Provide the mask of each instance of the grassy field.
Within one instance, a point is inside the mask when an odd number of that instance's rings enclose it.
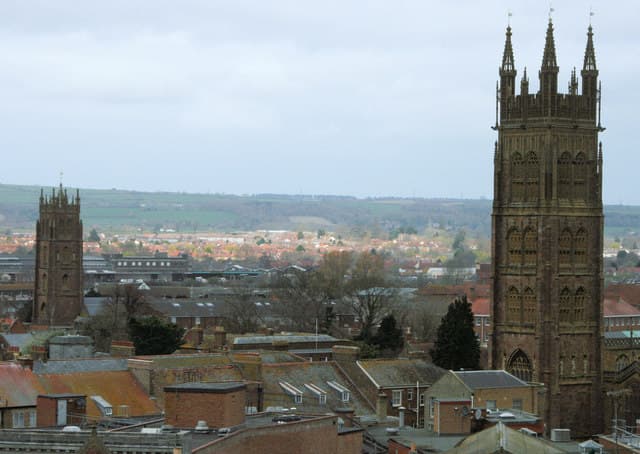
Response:
[[[113,189],[109,190],[81,189],[81,214],[86,231],[94,227],[101,231],[118,231],[138,229],[151,230],[170,228],[180,231],[282,229],[296,230],[302,228],[312,230],[318,228],[386,232],[401,226],[411,226],[420,231],[433,225],[453,230],[463,228],[480,236],[490,236],[491,200],[422,199],[418,198],[380,198],[358,199],[354,197],[262,194],[249,196],[126,191]],[[32,231],[38,214],[38,204],[41,188],[36,186],[0,185],[0,229]],[[605,207],[605,231],[608,236],[636,235],[640,230],[640,206],[612,205]],[[45,193],[50,194],[52,189],[46,188]]]

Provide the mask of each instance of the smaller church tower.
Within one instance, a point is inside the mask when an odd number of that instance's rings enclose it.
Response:
[[[70,198],[61,184],[59,190],[53,189],[50,197],[41,192],[39,206],[39,218],[36,225],[36,267],[35,290],[33,310],[33,323],[50,326],[70,326],[81,311],[83,300],[83,270],[82,266],[83,250],[83,230],[80,218],[80,201],[79,192]]]

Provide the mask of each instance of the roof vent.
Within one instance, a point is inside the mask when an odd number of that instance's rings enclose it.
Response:
[[[551,441],[556,442],[567,442],[571,441],[570,434],[570,429],[552,429],[551,432]]]
[[[194,429],[197,432],[208,432],[209,430],[209,428],[205,420],[198,420],[198,421]]]
[[[113,409],[111,404],[102,397],[98,395],[91,396],[92,401],[93,400],[103,416],[112,416],[113,412]]]

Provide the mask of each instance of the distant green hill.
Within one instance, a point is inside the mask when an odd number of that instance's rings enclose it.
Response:
[[[385,233],[400,227],[413,227],[419,231],[429,225],[436,224],[454,229],[463,228],[483,236],[490,234],[491,200],[426,199],[420,198],[371,198],[361,199],[345,196],[298,196],[267,194],[244,196],[220,194],[198,194],[112,190],[80,189],[81,213],[86,231],[94,227],[101,231],[115,231],[141,229],[148,231],[162,228],[188,232],[210,230],[226,231],[268,229],[309,230],[324,229],[329,231]],[[33,230],[37,217],[40,186],[0,185],[0,229]],[[616,233],[640,230],[640,207],[614,205],[605,208],[607,230]],[[52,188],[45,188],[45,193],[50,193]]]

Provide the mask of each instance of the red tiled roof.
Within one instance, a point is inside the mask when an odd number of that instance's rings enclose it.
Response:
[[[50,374],[38,376],[47,393],[66,393],[83,394],[87,396],[87,416],[101,417],[100,411],[89,396],[99,395],[111,404],[115,415],[119,405],[128,405],[130,417],[159,414],[160,410],[129,371],[102,371],[100,372],[88,372],[65,374]]]
[[[627,302],[631,304],[636,306],[640,306],[640,285],[636,284],[610,284],[605,290],[605,298],[621,298]]]
[[[632,305],[621,299],[605,298],[604,303],[604,308],[603,312],[605,317],[610,316],[640,316],[640,309],[638,309]]]
[[[15,363],[0,363],[0,405],[5,406],[5,400],[7,407],[36,406],[37,396],[45,391],[39,382],[35,374],[28,368],[24,368],[20,365]]]
[[[472,311],[474,315],[481,316],[490,316],[490,303],[489,298],[476,298],[472,300]]]

